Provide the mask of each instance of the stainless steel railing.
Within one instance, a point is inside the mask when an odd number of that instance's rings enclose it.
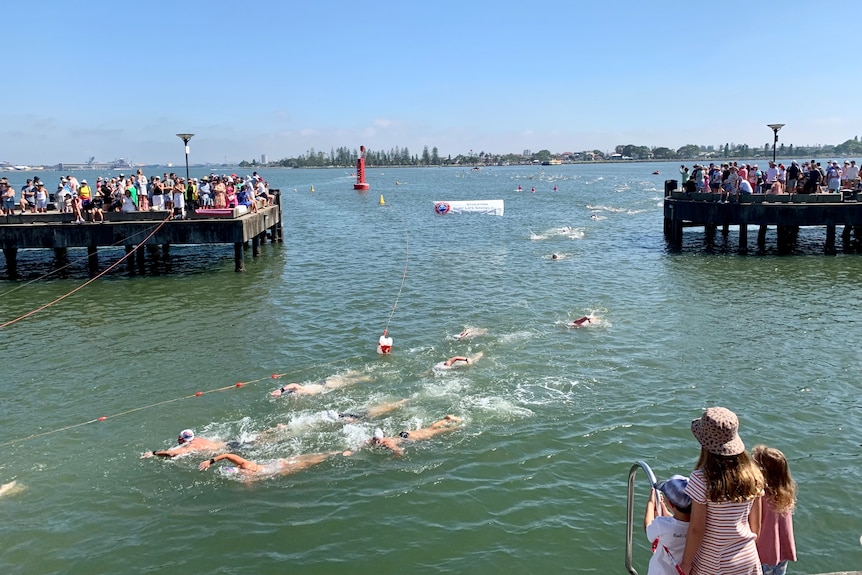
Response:
[[[629,473],[628,482],[627,516],[626,529],[626,570],[632,575],[637,575],[637,571],[632,567],[632,552],[634,505],[634,480],[639,468],[645,472],[650,483],[651,490],[656,485],[656,477],[647,463],[640,461],[632,466]],[[656,509],[661,509],[660,502],[656,492]]]

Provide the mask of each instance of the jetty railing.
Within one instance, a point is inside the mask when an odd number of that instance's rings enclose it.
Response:
[[[634,481],[638,470],[641,469],[645,472],[650,483],[651,492],[656,483],[656,477],[647,463],[643,461],[639,461],[630,468],[628,479],[627,511],[626,532],[626,544],[625,559],[627,572],[633,575],[637,575],[637,572],[632,565],[633,536],[634,500]],[[662,509],[656,492],[655,497],[656,509]]]

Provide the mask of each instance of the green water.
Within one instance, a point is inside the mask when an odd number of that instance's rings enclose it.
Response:
[[[148,256],[148,275],[131,277],[121,269],[44,311],[0,331],[3,454],[0,483],[15,479],[23,489],[0,498],[0,573],[222,573],[461,573],[624,572],[626,482],[631,464],[644,459],[660,477],[691,471],[699,451],[688,425],[707,405],[723,405],[737,411],[747,447],[763,442],[784,450],[800,487],[795,523],[799,560],[792,573],[837,571],[862,566],[861,525],[856,508],[862,420],[858,390],[862,261],[858,255],[821,256],[825,231],[803,228],[795,255],[777,257],[773,230],[764,253],[737,257],[733,236],[704,248],[702,231],[686,230],[684,253],[667,252],[661,233],[662,164],[368,171],[371,193],[358,195],[344,170],[266,171],[273,186],[283,189],[285,242],[264,245],[262,258],[246,257],[247,274],[233,273],[233,246],[172,247],[169,263]],[[238,452],[255,461],[330,450],[359,449],[303,472],[249,484],[212,470],[198,473],[199,456],[169,461],[138,458],[141,452],[169,447],[186,426],[212,438],[247,441]],[[50,266],[50,253],[22,249],[18,261],[25,281],[0,283],[0,320],[13,319],[66,293],[86,281],[86,253],[70,250],[72,265],[64,279],[37,280]],[[429,424],[449,412],[465,419],[463,430],[406,446],[405,457],[360,448],[378,425],[389,435]],[[350,369],[368,373],[373,380],[319,396],[272,399],[267,393],[282,383],[314,381]],[[506,216],[434,216],[433,200],[506,199]],[[322,410],[350,411],[408,397],[407,405],[376,420],[343,425],[321,422]],[[473,367],[438,374],[429,369],[447,356],[485,353]],[[392,312],[393,355],[380,358],[374,347]],[[635,566],[646,574],[649,544],[635,527]],[[258,432],[281,422],[291,427],[268,443],[252,442]],[[564,324],[589,312],[602,319],[597,326],[568,330]],[[488,333],[465,342],[451,338],[466,326],[486,328]],[[639,525],[648,485],[639,475],[635,519]],[[122,256],[122,251],[101,250],[103,267]]]

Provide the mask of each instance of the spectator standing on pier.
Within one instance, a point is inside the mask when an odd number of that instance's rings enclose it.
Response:
[[[837,161],[832,161],[831,165],[827,168],[826,174],[827,188],[829,192],[836,193],[840,188],[840,183],[842,172]]]
[[[138,194],[138,206],[140,211],[149,211],[148,181],[141,169],[138,169],[135,177],[136,181],[136,187]]]
[[[35,211],[39,213],[43,213],[47,212],[48,196],[48,192],[41,180],[35,187],[34,197],[35,199]]]
[[[764,575],[785,575],[788,561],[796,561],[796,551],[792,520],[792,514],[796,501],[796,484],[790,473],[786,458],[780,450],[762,445],[754,446],[751,456],[760,468],[766,483],[766,495],[762,501],[762,524],[757,543],[757,547]]]
[[[766,181],[767,187],[771,186],[775,181],[778,175],[779,170],[775,162],[770,161],[766,173]]]
[[[227,207],[226,198],[226,184],[224,178],[217,178],[213,188],[213,192],[214,208],[219,209],[223,209]]]
[[[3,215],[9,216],[14,215],[15,191],[13,186],[9,185],[6,178],[2,178],[0,181],[0,199],[2,199],[2,209]]]
[[[801,172],[800,168],[797,162],[794,159],[786,171],[786,191],[789,193],[795,193],[800,178]]]
[[[186,187],[186,194],[185,198],[186,202],[190,209],[194,210],[197,206],[198,198],[199,197],[198,190],[198,182],[196,178],[191,178],[188,183]]]
[[[740,182],[748,179],[748,170],[747,165],[743,165],[739,167],[738,168],[738,172],[737,172],[740,179]]]
[[[181,178],[176,178],[174,188],[173,186],[172,202],[174,218],[183,219],[185,212],[185,181]]]
[[[158,176],[154,176],[151,184],[152,204],[152,209],[160,211],[165,209],[164,194],[164,187]]]
[[[842,187],[847,188],[851,188],[855,187],[856,180],[859,178],[859,170],[855,160],[849,162],[845,161],[845,165],[843,170],[842,183]]]
[[[762,575],[756,540],[761,528],[761,498],[764,488],[763,476],[758,466],[747,453],[743,442],[738,433],[738,417],[731,411],[722,407],[712,407],[705,410],[701,417],[692,421],[691,430],[701,447],[698,461],[685,490],[692,500],[691,519],[685,545],[685,550],[679,566],[685,575]]]
[[[237,206],[237,202],[235,184],[232,177],[227,179],[226,187],[225,192],[225,199],[228,208],[234,208]]]
[[[693,169],[691,176],[694,180],[696,189],[696,191],[700,193],[704,191],[705,186],[704,181],[704,171],[702,167],[698,164],[694,164]]]
[[[165,209],[173,213],[174,204],[173,203],[173,192],[177,179],[174,173],[165,174],[164,185],[164,195]]]
[[[644,518],[644,528],[653,548],[653,554],[649,562],[648,575],[677,575],[678,562],[682,559],[689,525],[692,502],[690,497],[684,492],[689,480],[685,476],[675,475],[669,479],[657,483],[647,502]],[[660,502],[660,508],[656,508],[657,493],[661,493],[665,497]]]
[[[688,169],[685,165],[681,165],[679,170],[680,176],[680,187],[682,187],[689,179],[690,174]]]
[[[198,192],[199,201],[203,208],[208,208],[212,207],[212,192],[208,176],[202,177]]]
[[[821,173],[813,163],[809,165],[808,173],[803,188],[802,193],[807,194],[818,193],[821,180]]]

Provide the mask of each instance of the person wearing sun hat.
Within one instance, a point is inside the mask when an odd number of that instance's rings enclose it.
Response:
[[[705,410],[701,416],[691,422],[691,430],[701,447],[700,456],[684,491],[692,500],[691,518],[683,556],[678,567],[687,575],[761,575],[761,569],[755,541],[760,530],[761,514],[760,498],[764,492],[764,480],[758,467],[746,452],[744,443],[739,434],[739,422],[735,413],[724,407],[712,407]]]
[[[189,453],[206,451],[217,452],[225,449],[227,445],[225,442],[210,440],[196,435],[192,429],[185,429],[180,432],[177,440],[178,445],[165,450],[155,450],[142,454],[140,458],[158,457],[171,458]]]

